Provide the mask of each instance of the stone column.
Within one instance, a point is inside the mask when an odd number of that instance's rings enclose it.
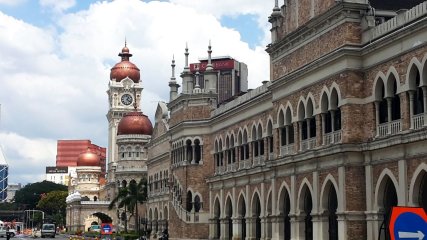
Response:
[[[374,102],[375,108],[375,112],[376,110],[375,117],[376,115],[375,119],[376,125],[375,124],[376,128],[375,126],[376,132],[376,136],[379,136],[379,132],[380,116],[380,101],[376,101]]]
[[[233,235],[232,240],[241,240],[242,234],[242,227],[241,225],[242,221],[242,217],[238,217],[236,218],[232,218],[233,226]]]
[[[422,87],[423,97],[423,103],[424,119],[424,126],[427,126],[427,86],[422,86],[421,89]]]
[[[410,129],[414,129],[414,124],[413,120],[414,112],[413,110],[414,106],[414,95],[415,91],[410,90],[409,93],[409,117],[410,125]]]
[[[325,142],[323,136],[327,133],[325,132],[326,126],[326,114],[328,113],[321,113],[321,125],[322,131],[321,129],[322,137],[322,144],[320,145],[325,145]]]
[[[302,121],[298,121],[297,124],[297,138],[295,138],[297,141],[297,148],[300,152],[301,151],[301,147],[299,146],[301,146],[302,136]]]
[[[392,99],[393,98],[390,97],[386,98],[387,102],[387,122],[390,123],[392,120]],[[390,134],[390,131],[391,129],[389,124],[388,128],[388,134]]]

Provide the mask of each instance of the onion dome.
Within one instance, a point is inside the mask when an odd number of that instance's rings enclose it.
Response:
[[[117,135],[138,134],[148,135],[152,135],[153,129],[152,124],[148,117],[140,112],[139,112],[133,111],[135,112],[130,112],[125,115],[120,121],[118,125]]]
[[[81,153],[78,157],[77,166],[100,166],[100,158],[97,154],[93,152],[88,148],[86,152]]]
[[[136,65],[129,61],[129,58],[133,56],[130,54],[129,49],[125,42],[125,47],[123,47],[122,52],[117,55],[121,57],[121,62],[117,63],[111,70],[110,75],[110,80],[114,80],[118,82],[127,77],[131,78],[137,84],[140,80],[140,70]]]

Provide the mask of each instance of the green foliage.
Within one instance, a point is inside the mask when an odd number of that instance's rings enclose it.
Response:
[[[15,197],[14,199],[16,204],[22,205],[25,206],[25,209],[35,209],[38,203],[38,202],[43,195],[48,193],[52,191],[67,191],[67,187],[63,185],[47,181],[42,181],[44,182],[38,182],[30,184],[28,184],[24,187],[16,192]]]
[[[19,204],[6,202],[1,202],[0,205],[0,210],[23,210],[21,209]]]
[[[111,202],[108,207],[110,210],[114,208],[117,203],[119,208],[124,208],[130,211],[135,217],[135,226],[139,226],[137,222],[138,218],[138,204],[141,204],[146,201],[147,197],[147,180],[144,178],[137,183],[135,181],[131,181],[127,187],[120,188],[118,194]],[[125,231],[127,231],[127,221],[125,218]]]
[[[38,202],[37,207],[39,209],[50,215],[53,215],[57,213],[61,213],[65,214],[66,204],[65,200],[68,194],[67,191],[52,191],[43,196]]]

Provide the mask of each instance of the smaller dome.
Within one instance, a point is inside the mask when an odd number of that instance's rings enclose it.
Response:
[[[119,55],[121,58],[121,62],[118,63],[114,65],[110,72],[110,80],[114,80],[119,82],[125,78],[127,77],[134,81],[137,84],[140,80],[140,70],[136,65],[129,61],[130,57],[133,57],[130,53],[129,49],[126,44],[125,45],[122,49],[122,51]]]
[[[81,153],[78,157],[77,166],[100,166],[100,158],[97,154],[93,152],[88,148],[86,152]]]
[[[129,112],[121,119],[118,125],[118,128],[117,135],[137,134],[148,135],[152,135],[153,129],[152,124],[148,117],[140,112]]]
[[[129,48],[125,45],[126,46],[122,48],[122,53],[129,53]]]

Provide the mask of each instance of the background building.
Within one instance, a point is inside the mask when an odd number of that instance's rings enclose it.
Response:
[[[16,192],[21,189],[21,185],[20,183],[16,184],[10,183],[8,185],[7,193],[7,197],[6,201],[8,202],[12,202]]]
[[[73,167],[77,166],[77,162],[79,154],[86,151],[89,148],[95,152],[100,156],[100,165],[102,174],[105,176],[106,170],[106,148],[102,147],[92,144],[90,140],[57,140],[57,144],[56,167]]]
[[[46,167],[46,173],[45,180],[60,184],[67,186],[69,185],[69,181],[71,177],[76,175],[76,167],[56,167],[52,166],[50,167]]]
[[[5,201],[7,198],[8,180],[8,174],[9,168],[4,155],[2,148],[0,146],[0,201]]]
[[[218,73],[218,92],[218,104],[221,104],[234,98],[248,91],[248,69],[246,63],[239,62],[232,58],[228,56],[222,57],[215,57],[211,58],[213,70]],[[204,77],[204,73],[206,70],[208,62],[208,59],[201,59],[199,63],[194,63],[190,64],[190,70],[193,75],[194,86],[196,83],[196,78],[198,77],[199,84],[201,89],[204,89],[205,84]]]

